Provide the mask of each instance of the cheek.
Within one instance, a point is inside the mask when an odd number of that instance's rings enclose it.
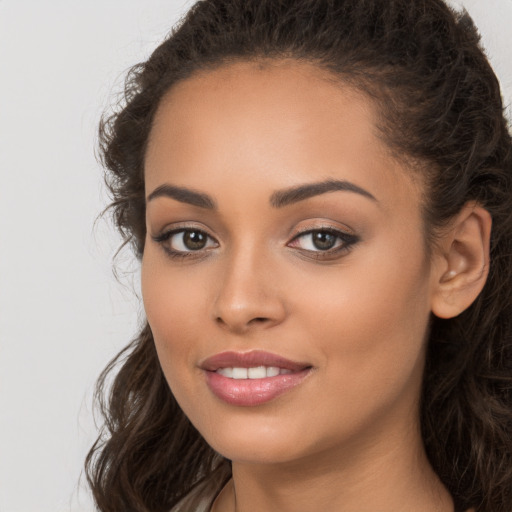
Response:
[[[203,381],[203,377],[197,367],[199,330],[205,323],[205,305],[204,288],[196,281],[190,279],[186,272],[173,271],[171,265],[155,251],[148,249],[144,255],[141,275],[143,300],[147,319],[152,331],[158,358],[168,384],[181,408],[190,419],[195,418],[198,411],[207,410],[199,386]]]
[[[189,275],[185,272],[173,271],[172,266],[153,249],[148,249],[144,255],[141,274],[143,302],[147,318],[152,331],[160,362],[168,379],[195,364],[197,346],[194,342],[197,338],[197,331],[204,323],[206,311],[204,310],[206,303],[204,295],[204,288],[197,281],[191,280]]]
[[[406,381],[421,371],[427,327],[430,316],[428,266],[421,251],[417,250],[412,254],[406,254],[390,244],[373,251],[354,253],[345,268],[341,268],[335,279],[331,277],[306,287],[309,291],[300,296],[303,311],[307,311],[306,304],[316,304],[315,309],[304,320],[303,327],[316,336],[318,345],[326,366],[333,370],[331,374],[353,395],[361,396],[365,389],[369,397],[385,390],[391,395],[398,392]]]

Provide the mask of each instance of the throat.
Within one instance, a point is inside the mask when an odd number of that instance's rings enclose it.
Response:
[[[430,467],[414,476],[410,470],[408,477],[400,474],[393,465],[380,464],[380,469],[368,467],[363,471],[332,470],[316,472],[296,466],[275,468],[242,464],[233,462],[233,476],[222,489],[212,505],[211,512],[276,512],[309,512],[313,510],[355,512],[368,511],[379,512],[463,512],[455,509],[451,496]]]

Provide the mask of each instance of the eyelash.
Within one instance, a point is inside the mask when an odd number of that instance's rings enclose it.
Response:
[[[200,249],[196,251],[192,250],[186,251],[171,249],[166,243],[174,236],[181,233],[184,235],[186,233],[195,233],[203,235],[207,237],[207,242],[213,240],[217,245],[218,243],[216,240],[203,230],[192,228],[176,228],[164,232],[159,235],[152,237],[154,241],[162,246],[167,255],[174,259],[183,259],[189,257],[198,257],[202,251],[206,249]]]
[[[318,259],[333,259],[348,251],[359,241],[359,237],[353,234],[349,233],[327,226],[325,227],[319,227],[312,229],[307,229],[298,233],[288,244],[289,245],[295,241],[310,235],[317,233],[319,233],[331,235],[336,238],[334,247],[326,250],[316,250],[302,249],[311,257]]]
[[[287,245],[293,247],[292,243],[305,237],[317,233],[321,233],[331,235],[336,238],[334,247],[324,250],[318,250],[302,249],[308,256],[318,260],[325,259],[333,259],[350,250],[359,240],[358,236],[330,227],[320,227],[313,229],[309,229],[302,231],[295,235]],[[190,257],[204,256],[204,251],[210,249],[207,247],[196,250],[183,251],[170,248],[168,243],[172,237],[179,234],[194,233],[202,235],[207,238],[206,244],[212,241],[218,246],[218,242],[206,232],[204,230],[191,228],[176,228],[164,232],[151,238],[157,243],[160,244],[168,256],[174,259],[182,259]]]

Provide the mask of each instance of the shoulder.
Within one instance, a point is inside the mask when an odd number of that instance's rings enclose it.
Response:
[[[196,487],[179,501],[169,512],[209,512],[213,501],[214,501],[216,494],[211,492],[207,485],[200,485]]]

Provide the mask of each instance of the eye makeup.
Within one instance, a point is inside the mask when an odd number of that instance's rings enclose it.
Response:
[[[331,260],[341,257],[350,250],[352,246],[359,241],[359,237],[354,234],[337,229],[331,226],[321,225],[322,226],[305,228],[296,233],[286,246],[299,251],[306,256],[316,260]],[[204,230],[191,226],[182,226],[165,230],[160,234],[152,237],[153,241],[161,246],[167,255],[173,259],[194,257],[199,258],[205,257],[210,252],[220,247],[220,243],[212,236]]]

